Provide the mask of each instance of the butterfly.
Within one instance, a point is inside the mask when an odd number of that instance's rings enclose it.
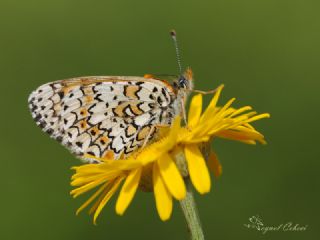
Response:
[[[31,93],[28,100],[32,116],[38,126],[53,138],[60,142],[75,154],[81,158],[87,155],[91,155],[98,158],[111,158],[115,159],[124,158],[154,138],[160,126],[169,126],[176,116],[182,114],[187,93],[192,89],[192,72],[190,68],[171,84],[167,81],[148,74],[143,77],[129,76],[96,76],[72,78],[44,84]],[[85,159],[91,161],[93,159]]]
[[[73,153],[80,158],[90,162],[96,162],[96,158],[116,159],[125,158],[137,149],[141,148],[154,139],[160,127],[169,127],[176,116],[181,115],[186,122],[184,107],[187,96],[190,91],[197,92],[204,94],[211,93],[215,91],[204,92],[193,89],[193,71],[189,68],[182,74],[179,51],[174,29],[170,33],[174,41],[180,74],[170,84],[165,78],[147,74],[142,77],[132,76],[95,76],[72,78],[44,84],[31,93],[28,100],[31,113],[36,123],[42,130],[61,143]]]

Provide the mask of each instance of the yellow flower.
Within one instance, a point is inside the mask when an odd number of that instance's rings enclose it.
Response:
[[[268,118],[269,114],[257,114],[248,106],[237,109],[230,107],[235,99],[231,99],[222,108],[216,105],[223,86],[219,86],[206,110],[202,114],[202,95],[198,94],[192,98],[188,115],[188,125],[182,128],[180,124],[180,117],[176,118],[172,125],[160,139],[126,158],[115,161],[110,159],[97,159],[102,163],[96,164],[87,164],[73,168],[76,172],[72,177],[71,186],[78,187],[71,191],[72,196],[76,197],[94,188],[98,187],[97,191],[78,209],[78,213],[92,203],[89,213],[93,215],[94,223],[103,208],[124,181],[116,203],[116,213],[122,215],[130,204],[138,188],[153,191],[159,216],[164,221],[170,218],[172,210],[172,199],[181,200],[186,197],[186,189],[184,178],[189,176],[194,187],[200,194],[209,193],[211,184],[208,168],[213,171],[214,176],[218,177],[221,173],[222,169],[215,153],[207,149],[213,138],[220,137],[252,144],[258,142],[265,144],[264,136],[252,127],[251,122],[264,118]]]

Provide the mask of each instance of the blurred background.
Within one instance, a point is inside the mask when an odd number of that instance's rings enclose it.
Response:
[[[0,239],[66,239],[70,240],[95,239],[188,239],[183,217],[176,201],[172,217],[168,222],[161,222],[156,212],[153,195],[139,192],[123,217],[115,215],[113,200],[106,206],[95,227],[85,212],[76,217],[74,212],[89,195],[73,200],[69,194],[70,186],[71,167],[81,163],[74,156],[38,128],[29,114],[27,99],[30,92],[42,84],[55,80],[86,75],[142,75],[146,73],[178,73],[173,43],[167,32],[174,27],[177,31],[184,66],[191,66],[195,74],[195,85],[197,89],[206,90],[213,89],[222,83],[226,84],[220,104],[233,97],[237,98],[235,106],[251,105],[259,112],[270,112],[273,118],[257,122],[253,125],[265,134],[268,146],[254,146],[223,140],[216,141],[214,146],[223,166],[223,175],[213,183],[211,193],[204,196],[196,195],[198,207],[207,239],[319,239],[319,145],[320,35],[319,1],[309,0],[267,0],[159,1],[139,1],[119,0],[97,1],[69,0],[42,1],[38,0],[22,1],[0,0],[0,23],[1,139],[1,204]],[[243,227],[253,215],[259,215],[267,227],[289,222],[303,226],[308,225],[307,230],[302,232],[270,232],[264,235],[256,230]]]

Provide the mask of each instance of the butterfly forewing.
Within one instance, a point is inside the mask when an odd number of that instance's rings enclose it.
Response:
[[[128,155],[151,139],[155,134],[158,126],[168,126],[177,113],[174,105],[176,96],[173,88],[167,83],[163,81],[155,79],[148,79],[140,77],[107,77],[85,77],[68,79],[45,84],[41,86],[32,93],[29,98],[29,105],[32,115],[36,122],[43,130],[59,141],[77,155],[81,157],[85,154],[89,154],[98,157],[108,157],[112,156],[115,159]]]

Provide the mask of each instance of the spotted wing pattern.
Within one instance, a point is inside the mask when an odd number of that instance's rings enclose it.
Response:
[[[45,84],[41,86],[32,93],[29,98],[29,105],[32,115],[38,126],[39,126],[52,137],[60,142],[74,153],[80,157],[86,154],[90,154],[96,157],[105,157],[117,159],[122,156],[126,156],[141,146],[147,141],[151,140],[155,134],[159,125],[169,125],[176,114],[178,114],[175,105],[176,95],[173,88],[167,83],[163,81],[154,79],[148,79],[140,77],[105,77],[85,77],[68,79]]]

